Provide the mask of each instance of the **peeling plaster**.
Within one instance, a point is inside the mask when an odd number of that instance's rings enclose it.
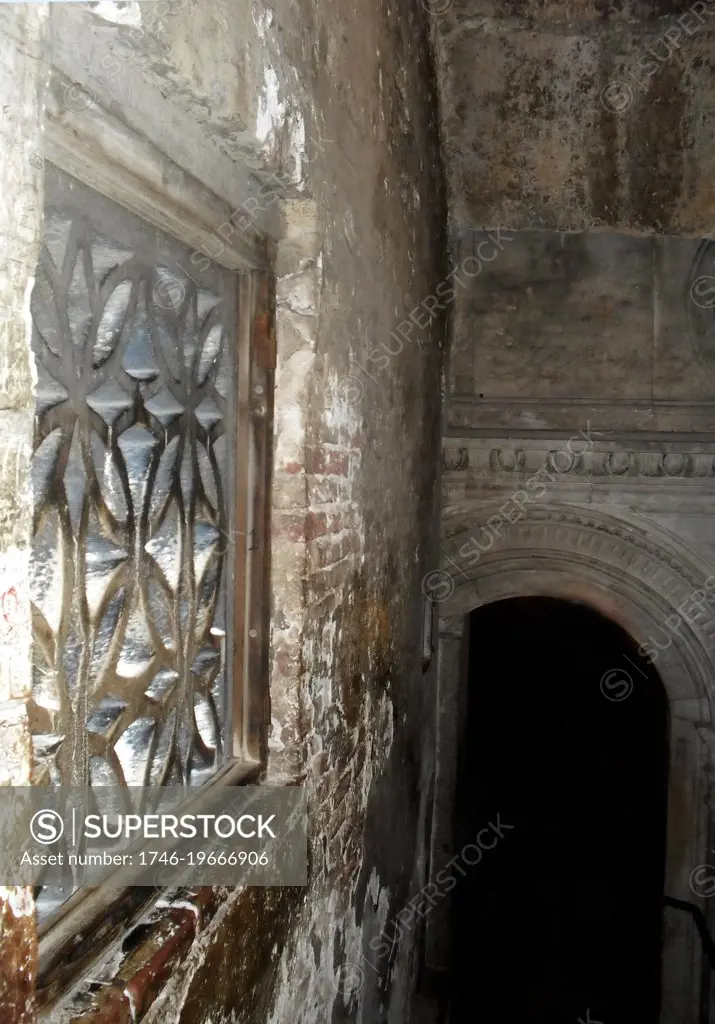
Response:
[[[0,886],[0,904],[7,904],[10,908],[15,918],[27,917],[34,915],[34,902],[31,888],[22,886],[16,886],[10,887]]]
[[[275,716],[271,716],[271,733],[268,742],[269,750],[278,752],[285,749],[285,745],[280,738],[282,727],[280,722]]]
[[[292,115],[289,135],[290,143],[290,155],[292,156],[294,165],[292,176],[293,183],[297,184],[303,182],[303,157],[306,147],[306,135],[304,118],[300,110],[295,110]]]
[[[267,63],[264,68],[264,88],[259,100],[259,104],[256,117],[256,136],[261,143],[267,144],[269,139],[273,142],[284,121],[286,109],[285,105],[279,98],[279,81],[274,69]]]
[[[369,935],[379,934],[386,926],[390,905],[390,892],[380,881],[377,871],[373,868],[368,883],[365,901],[371,910],[370,917],[359,922],[355,901],[357,880],[353,879],[349,889],[331,890],[323,900],[317,899],[293,946],[282,950],[275,1004],[266,1024],[284,1024],[288,1021],[300,1020],[302,1024],[323,1024],[330,1019],[333,1006],[342,989],[339,971],[332,966],[335,935],[341,936],[342,964],[356,965],[363,974],[371,969],[365,964],[365,925],[369,919]],[[366,720],[372,724],[367,761],[378,773],[387,761],[392,743],[392,703],[383,695],[375,708],[366,707]],[[364,1021],[363,1012],[364,987],[359,983],[354,992],[343,991],[345,998],[356,1021]],[[357,818],[364,815],[373,778],[373,770],[367,770],[364,776],[363,783],[355,797]],[[322,952],[319,965],[316,970],[313,938],[318,938]],[[295,978],[303,979],[300,995],[296,995]]]
[[[100,0],[95,4],[90,4],[90,11],[107,22],[119,25],[141,26],[141,11],[140,4],[134,0],[119,2],[112,0]]]

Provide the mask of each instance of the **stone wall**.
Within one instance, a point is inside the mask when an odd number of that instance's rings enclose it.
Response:
[[[63,117],[104,106],[243,214],[275,241],[277,346],[272,558],[271,665],[272,720],[269,773],[276,781],[304,781],[310,793],[310,883],[306,890],[256,890],[214,894],[196,915],[180,906],[154,918],[163,937],[162,970],[149,984],[136,948],[104,971],[105,984],[79,995],[56,1019],[179,1021],[195,1024],[407,1019],[417,980],[416,922],[388,949],[378,935],[425,881],[431,762],[431,676],[421,674],[421,578],[437,557],[440,387],[446,308],[423,318],[398,350],[389,335],[444,277],[446,216],[427,14],[418,5],[382,0],[347,7],[327,0],[265,6],[223,1],[166,0],[158,4],[53,5],[44,73],[51,64],[69,80]],[[12,193],[5,181],[4,199],[30,196],[33,245],[37,242],[39,110],[33,91],[15,84],[24,118],[12,130]],[[28,251],[24,275],[12,294],[27,307],[26,285],[34,254]],[[15,974],[2,1001],[8,1006],[25,981]],[[12,53],[11,27],[4,26],[3,53]],[[27,324],[18,338],[27,363]],[[24,41],[36,30],[22,23]]]
[[[709,797],[714,731],[715,599],[706,595],[715,584],[715,379],[713,372],[713,243],[679,237],[645,237],[603,232],[510,231],[487,232],[463,230],[456,234],[454,282],[457,290],[443,453],[442,563],[428,578],[442,618],[438,759],[434,834],[441,838],[432,867],[437,870],[458,852],[450,847],[458,727],[469,674],[459,668],[468,642],[467,615],[480,605],[534,594],[585,603],[624,628],[638,642],[638,657],[655,664],[668,695],[670,723],[669,797],[665,892],[684,901],[698,898],[689,876],[705,855],[712,832],[712,807]],[[693,1024],[698,1020],[703,980],[701,947],[693,924],[683,915],[667,912],[663,918],[662,1024]],[[605,697],[614,678],[630,687],[643,665],[629,657],[599,681]],[[449,909],[430,919],[430,950],[443,956]],[[706,898],[699,903],[713,928],[713,909]]]
[[[25,5],[0,10],[0,32],[3,59],[0,63],[0,86],[4,99],[1,133],[4,158],[0,172],[0,245],[3,254],[0,282],[0,785],[27,783],[30,769],[30,741],[26,704],[31,682],[28,567],[31,533],[31,495],[29,465],[32,438],[34,366],[29,356],[29,302],[38,252],[42,207],[42,160],[39,142],[44,78],[42,59],[48,13],[40,7]],[[4,889],[0,887],[0,1001],[7,1024],[25,1024],[33,1019],[32,995],[35,973],[36,939],[31,892],[21,889]]]
[[[446,426],[444,515],[448,516],[474,502],[493,503],[498,493],[508,498],[576,435],[582,450],[577,459],[565,451],[554,457],[557,470],[541,502],[596,506],[625,514],[633,510],[711,552],[715,547],[711,502],[715,482],[713,322],[711,296],[713,244],[685,238],[643,238],[607,233],[501,232],[499,248],[482,232],[463,232],[455,256],[464,285],[456,299],[454,340],[450,360],[450,390]]]
[[[446,159],[454,221],[458,227],[580,230],[601,225],[625,232],[704,235],[711,230],[715,211],[712,179],[715,139],[711,83],[715,5],[708,0],[683,5],[667,0],[625,0],[621,3],[580,0],[496,3],[491,0],[434,1]]]

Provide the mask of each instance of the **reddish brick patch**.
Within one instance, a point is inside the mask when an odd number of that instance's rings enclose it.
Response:
[[[306,473],[313,474],[347,476],[350,468],[350,453],[343,451],[320,448],[307,449],[305,467]]]

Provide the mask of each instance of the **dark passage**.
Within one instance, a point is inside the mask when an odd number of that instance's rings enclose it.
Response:
[[[460,757],[456,853],[490,822],[512,825],[460,882],[455,894],[451,1024],[574,1024],[601,1021],[605,1024],[657,1024],[659,1014],[660,960],[667,775],[667,700],[656,670],[637,654],[637,646],[622,629],[581,604],[542,598],[501,601],[472,613],[470,643],[470,679],[466,727]]]

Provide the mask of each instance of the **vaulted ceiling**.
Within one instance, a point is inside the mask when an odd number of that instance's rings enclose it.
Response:
[[[444,141],[454,229],[489,227],[579,229],[602,226],[624,231],[702,236],[715,229],[715,4],[669,0],[634,0],[615,3],[580,0],[424,0],[432,10],[436,39]]]

